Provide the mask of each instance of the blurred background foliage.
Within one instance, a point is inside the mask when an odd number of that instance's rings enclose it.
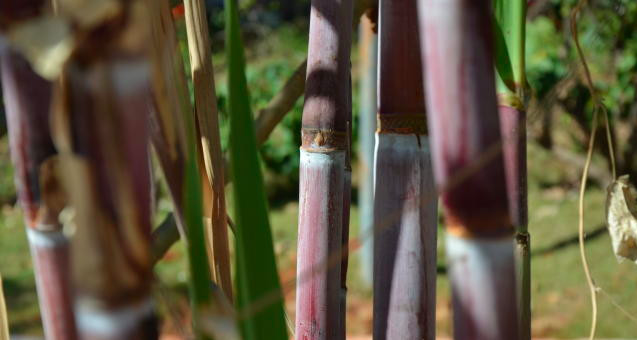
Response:
[[[532,268],[533,336],[544,338],[583,338],[588,332],[590,317],[587,291],[580,265],[576,242],[577,206],[577,186],[584,159],[584,149],[589,137],[593,106],[583,80],[570,32],[570,12],[577,0],[530,0],[527,24],[527,76],[531,91],[528,115],[529,211],[533,253]],[[637,0],[589,0],[589,6],[583,11],[578,24],[582,45],[589,62],[594,82],[612,119],[619,173],[629,173],[634,183],[637,176]],[[310,0],[242,0],[240,7],[247,62],[247,76],[252,111],[256,115],[281,88],[287,79],[306,57]],[[294,312],[294,289],[300,133],[303,99],[301,98],[260,149],[279,269],[286,298],[286,310],[292,320]],[[3,275],[13,333],[42,336],[28,249],[13,185],[13,172],[9,158],[3,110],[0,110],[0,271]],[[586,196],[588,244],[587,249],[597,283],[632,314],[636,314],[637,298],[634,289],[635,265],[616,263],[604,226],[605,187],[610,179],[605,138],[599,138],[590,176],[594,181]],[[157,267],[157,298],[164,316],[164,337],[179,337],[187,319],[186,273],[183,264],[184,253],[181,245],[171,250]],[[225,151],[228,141],[227,94],[227,74],[224,50],[224,28],[223,0],[207,0],[219,108],[221,115],[222,144]],[[371,333],[371,290],[363,283],[358,272],[359,254],[355,250],[350,260],[348,310],[348,333],[350,337],[369,338]],[[599,338],[631,338],[637,335],[637,328],[604,296],[600,296]],[[352,236],[357,236],[358,220],[356,189],[359,170],[357,166],[358,88],[358,51],[355,46],[352,50],[353,102],[354,122]],[[447,280],[443,272],[438,281],[438,337],[450,337],[450,298]],[[188,63],[185,27],[182,20],[177,26],[187,69]],[[157,220],[171,207],[162,190]],[[439,242],[440,269],[444,270],[443,230]]]

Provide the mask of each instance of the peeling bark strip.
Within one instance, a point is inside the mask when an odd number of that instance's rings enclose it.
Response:
[[[49,120],[51,93],[51,84],[35,74],[26,61],[14,52],[7,50],[0,53],[2,81],[12,160],[15,168],[15,183],[24,213],[32,256],[37,289],[45,335],[49,339],[72,339],[77,338],[70,289],[68,249],[68,241],[61,231],[57,216],[65,204],[64,196],[60,194],[56,173],[54,156],[56,152],[52,142],[49,127]]]
[[[233,302],[228,236],[228,228],[226,224],[226,216],[224,170],[224,160],[221,148],[214,76],[208,31],[205,3],[201,0],[184,0],[192,79],[195,102],[195,115],[198,121],[198,132],[201,138],[198,145],[203,155],[207,180],[203,181],[204,186],[212,191],[210,207],[204,207],[204,217],[210,217],[212,231],[207,230],[207,245],[210,256],[211,274],[214,281],[220,285],[230,302]]]
[[[436,239],[437,231],[437,202],[427,137],[423,135],[418,137],[411,135],[378,133],[376,150],[375,197],[374,218],[375,222],[389,222],[376,227],[374,243],[374,339],[435,339]]]
[[[351,0],[313,0],[311,9],[305,99],[302,123],[302,136],[299,197],[300,201],[297,274],[310,274],[309,278],[300,278],[297,287],[296,339],[343,339],[345,334],[344,315],[345,300],[341,300],[344,283],[345,272],[341,273],[342,263],[333,263],[329,261],[333,256],[342,256],[343,242],[348,236],[343,234],[344,217],[348,217],[349,190],[346,189],[348,164],[349,132],[351,125],[350,57],[353,9]]]
[[[435,339],[435,290],[436,266],[437,200],[426,130],[425,104],[422,77],[422,71],[416,0],[397,1],[381,0],[379,18],[379,72],[378,115],[375,158],[374,219],[375,224],[374,251],[374,323],[373,334],[375,339]]]
[[[493,52],[490,9],[490,1],[452,0],[421,0],[420,7],[422,40],[424,45],[423,62],[426,67],[426,90],[429,122],[431,130],[435,172],[438,188],[442,190],[442,200],[445,208],[447,228],[456,235],[471,236],[510,236],[513,231],[509,215],[505,182],[496,181],[505,179],[502,155],[493,66]]]
[[[341,263],[330,262],[333,255],[341,255],[342,217],[345,161],[345,151],[338,151],[326,153],[309,152],[301,149],[299,212],[299,227],[297,271],[296,324],[296,339],[335,339],[340,327],[339,317],[341,278]]]
[[[454,334],[454,339],[480,339],[484,340],[499,339],[515,339],[518,335],[517,311],[515,306],[516,290],[515,281],[514,248],[512,239],[508,237],[497,239],[467,239],[448,234],[446,240],[447,262],[449,266],[449,275],[452,286],[452,292],[454,312],[453,318]]]
[[[424,48],[423,59],[426,81],[427,112],[431,129],[436,182],[442,196],[447,227],[447,248],[450,278],[453,291],[454,325],[454,339],[518,339],[518,327],[515,270],[512,238],[514,230],[509,213],[500,126],[494,79],[491,9],[490,1],[456,0],[423,0],[419,2],[420,26]]]

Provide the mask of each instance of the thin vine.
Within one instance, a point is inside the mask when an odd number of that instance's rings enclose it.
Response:
[[[602,103],[594,86],[588,65],[579,41],[577,26],[577,17],[588,0],[580,0],[571,12],[571,17],[570,24],[571,34],[575,44],[579,58],[583,66],[586,84],[589,90],[594,106],[591,133],[589,140],[585,164],[582,174],[579,192],[578,214],[579,222],[578,230],[579,234],[579,242],[580,256],[590,292],[592,309],[592,318],[589,339],[594,339],[596,330],[597,318],[597,291],[601,290],[596,286],[589,267],[585,252],[584,233],[584,198],[586,186],[598,125],[598,120],[599,112],[601,111],[605,120],[606,132],[610,157],[613,180],[616,181],[616,168],[608,115],[606,108]]]

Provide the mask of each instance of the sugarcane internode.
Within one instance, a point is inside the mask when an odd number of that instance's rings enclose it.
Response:
[[[375,339],[435,339],[435,301],[437,220],[437,195],[434,184],[431,156],[427,133],[427,125],[422,77],[421,48],[418,29],[417,0],[397,1],[381,0],[379,4],[379,20],[378,107],[374,179],[374,304],[373,335]]]
[[[514,229],[510,213],[502,148],[501,130],[495,86],[491,1],[461,0],[421,0],[419,4],[421,38],[424,46],[422,55],[423,59],[429,124],[431,129],[435,175],[445,213],[447,257],[453,297],[453,315],[454,337],[460,339],[518,339],[518,324],[516,294],[516,279],[513,237]]]

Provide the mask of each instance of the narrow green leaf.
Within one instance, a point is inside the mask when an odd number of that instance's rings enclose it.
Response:
[[[266,199],[258,154],[254,127],[245,73],[245,63],[243,45],[241,39],[237,4],[236,0],[225,0],[226,28],[226,43],[227,61],[229,69],[228,90],[230,121],[230,148],[231,174],[233,179],[235,220],[236,224],[236,244],[237,302],[241,331],[244,339],[287,339],[287,333],[283,305],[283,299],[277,271],[267,210]]]
[[[526,0],[494,0],[494,7],[495,62],[497,73],[498,93],[509,93],[518,94],[526,82],[525,71],[525,57],[524,53],[525,39]]]

